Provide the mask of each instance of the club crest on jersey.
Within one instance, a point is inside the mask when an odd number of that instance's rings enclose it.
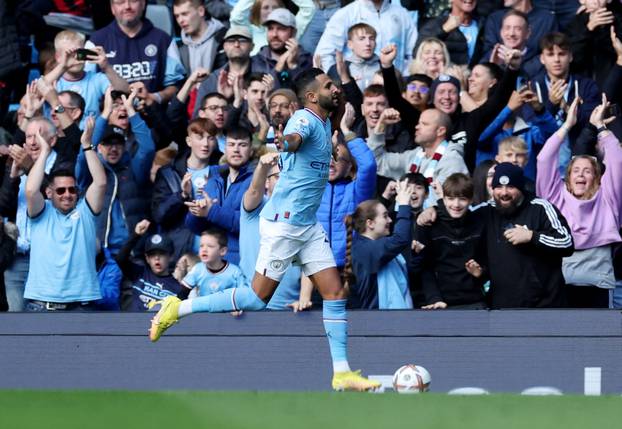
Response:
[[[194,184],[195,188],[200,189],[204,187],[206,183],[206,181],[204,177],[198,177],[194,182]]]
[[[152,57],[156,55],[158,51],[158,50],[157,46],[153,44],[150,44],[146,46],[144,51],[145,55]]]
[[[77,211],[75,211],[71,214],[70,219],[74,220],[78,220],[80,217],[80,213]]]
[[[282,271],[284,267],[284,262],[281,260],[274,260],[270,262],[270,268],[278,272]]]
[[[299,124],[303,126],[307,126],[309,125],[309,121],[305,118],[302,117],[297,120],[297,124]]]

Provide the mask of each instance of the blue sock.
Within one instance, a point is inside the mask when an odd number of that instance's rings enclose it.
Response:
[[[323,322],[326,334],[328,339],[334,372],[339,372],[350,371],[347,356],[347,326],[346,299],[339,300],[323,300]]]
[[[226,312],[244,310],[257,311],[265,309],[266,305],[255,293],[253,289],[249,287],[241,287],[239,288],[231,288],[212,294],[195,298],[191,301],[193,313],[198,312]]]

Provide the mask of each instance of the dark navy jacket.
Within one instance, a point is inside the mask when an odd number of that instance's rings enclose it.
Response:
[[[379,305],[377,276],[379,271],[389,262],[404,251],[404,249],[410,246],[412,238],[411,231],[411,206],[400,206],[397,213],[395,226],[392,235],[373,240],[361,235],[355,235],[352,244],[352,262],[355,281],[351,288],[351,293],[349,299],[349,305],[354,308],[371,309],[378,309]]]
[[[184,79],[185,71],[181,62],[177,46],[168,34],[157,28],[147,19],[143,19],[142,28],[136,36],[132,38],[128,37],[119,27],[115,19],[105,27],[93,33],[90,38],[90,42],[96,46],[102,46],[107,53],[108,61],[119,75],[130,83],[139,81],[143,82],[149,91],[153,93],[161,90]]]

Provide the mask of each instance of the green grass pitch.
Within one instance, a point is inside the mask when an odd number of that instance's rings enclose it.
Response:
[[[146,392],[111,391],[0,391],[0,425],[2,429],[42,428],[75,429],[166,428],[174,429],[225,428],[308,429],[391,428],[420,428],[501,429],[528,428],[601,429],[622,427],[622,397],[610,396],[595,397],[573,396],[547,397],[524,397],[513,395],[501,395],[458,397],[439,394],[399,395],[394,393],[374,394],[340,393],[176,391]]]

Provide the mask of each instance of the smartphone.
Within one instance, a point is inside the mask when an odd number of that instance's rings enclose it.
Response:
[[[87,49],[81,48],[76,50],[76,56],[77,60],[82,61],[83,61],[87,60],[87,57],[95,57],[98,55],[97,52]]]
[[[111,98],[114,100],[123,98],[122,97],[122,95],[128,96],[128,94],[124,92],[116,90],[112,90],[114,91],[111,91]]]
[[[618,105],[616,104],[610,104],[605,111],[604,117],[606,118],[614,116],[616,117],[620,117],[620,109]]]

